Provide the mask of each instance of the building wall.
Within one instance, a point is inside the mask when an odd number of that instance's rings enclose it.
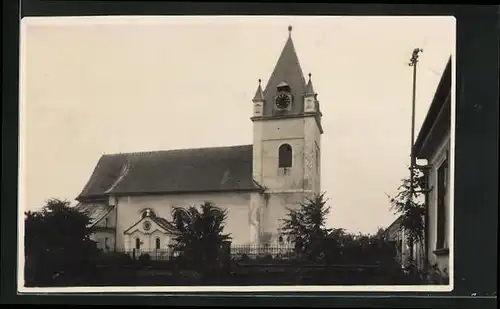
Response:
[[[115,231],[114,231],[116,224],[116,207],[114,209],[94,225],[95,231],[91,234],[91,239],[97,242],[96,246],[100,249],[106,250],[114,250],[115,246]]]
[[[437,264],[441,270],[446,269],[448,270],[449,256],[448,254],[444,255],[436,255],[434,251],[441,248],[436,248],[437,234],[437,172],[439,167],[444,160],[446,153],[450,148],[450,135],[449,132],[441,142],[432,157],[430,158],[429,163],[432,167],[429,176],[429,184],[432,189],[429,193],[429,205],[428,210],[429,214],[428,243],[429,247],[427,253],[430,265]],[[447,220],[445,224],[446,228],[445,239],[448,249],[451,241],[450,236],[451,225],[450,218],[450,186],[448,183],[446,197],[446,206],[445,211]],[[448,174],[450,170],[448,169]],[[449,174],[448,179],[450,179]]]
[[[281,190],[293,188],[297,189],[303,187],[304,171],[303,172],[304,152],[304,120],[301,118],[293,118],[289,119],[277,119],[254,122],[254,151],[253,155],[254,169],[254,179],[267,188],[275,190]],[[291,168],[286,170],[278,167],[278,148],[285,143],[291,144],[293,157]]]
[[[153,232],[151,233],[145,231],[141,228],[140,228],[128,234],[124,235],[124,240],[125,250],[128,251],[135,249],[135,242],[137,237],[141,241],[140,250],[145,252],[152,251],[156,250],[156,239],[159,238],[160,240],[160,249],[166,250],[171,240],[169,236],[159,229],[153,228]]]
[[[91,239],[96,242],[96,245],[98,249],[100,249],[108,251],[112,251],[114,250],[115,242],[115,233],[112,229],[107,231],[99,231],[95,232],[91,235]]]
[[[311,190],[315,193],[320,193],[321,189],[320,185],[321,173],[321,133],[314,117],[307,117],[303,119],[304,123],[304,189]]]
[[[288,212],[287,208],[296,208],[300,205],[297,205],[304,200],[305,194],[303,190],[295,192],[277,193],[269,194],[265,201],[263,223],[263,231],[266,233],[270,233],[271,237],[270,243],[274,243],[277,242],[280,233],[280,229],[282,226],[282,220],[287,216]]]
[[[254,121],[253,172],[253,178],[266,188],[265,195],[263,202],[262,232],[271,234],[272,242],[277,241],[280,227],[289,207],[297,207],[299,202],[303,202],[305,197],[320,192],[321,135],[314,117],[304,117],[302,118],[291,118]],[[279,147],[286,142],[292,147],[292,166],[288,168],[279,168]]]
[[[170,220],[173,207],[180,206],[198,206],[207,201],[212,202],[217,206],[228,210],[228,216],[225,229],[225,233],[231,233],[233,243],[238,244],[243,244],[248,243],[250,238],[249,215],[250,193],[214,193],[206,194],[157,195],[117,197],[117,225],[116,232],[117,250],[124,249],[125,243],[124,231],[141,219],[141,210],[148,208],[152,209],[158,216]]]

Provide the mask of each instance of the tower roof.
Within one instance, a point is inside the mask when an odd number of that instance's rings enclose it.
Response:
[[[261,79],[259,79],[259,84],[253,99],[253,103],[254,102],[264,101],[264,94],[261,85]]]
[[[314,90],[311,78],[311,73],[309,73],[309,80],[307,84],[306,89],[305,95],[314,95],[316,94]]]
[[[306,89],[306,85],[302,69],[301,68],[291,35],[289,36],[268,82],[264,91],[264,97],[267,102],[272,102],[276,93],[276,89],[280,84],[285,83],[289,85],[292,93],[295,97],[300,98],[304,95]],[[289,31],[291,31],[291,27],[289,27]]]

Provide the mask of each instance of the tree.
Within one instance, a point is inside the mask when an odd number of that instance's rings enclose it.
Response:
[[[288,214],[282,221],[283,223],[280,235],[285,236],[293,242],[297,251],[302,254],[307,258],[313,260],[317,260],[322,259],[330,248],[328,244],[330,240],[328,236],[331,230],[325,228],[326,218],[331,208],[326,205],[327,201],[323,193],[314,195],[312,198],[308,198],[303,202],[299,203],[298,209],[288,208]]]
[[[223,244],[231,239],[230,234],[225,234],[224,229],[227,216],[227,211],[220,208],[209,202],[206,202],[201,205],[201,211],[196,207],[175,207],[172,212],[172,220],[171,225],[174,227],[172,232],[175,243],[174,248],[182,253],[183,258],[189,263],[202,270],[210,269],[218,259],[221,248]]]
[[[377,231],[374,237],[377,238],[381,239],[382,238],[383,238],[385,233],[385,229],[381,227],[380,226],[377,230]]]
[[[71,207],[69,202],[56,199],[49,199],[40,211],[35,212],[29,211],[25,213],[25,243],[26,279],[33,284],[51,284],[52,277],[64,274],[73,278],[82,275],[86,265],[97,250],[95,244],[90,238],[91,231],[88,227],[89,220],[88,216]]]
[[[415,243],[422,243],[424,236],[424,217],[426,213],[426,205],[421,199],[422,195],[426,193],[426,187],[425,183],[426,179],[426,175],[419,169],[416,168],[412,169],[413,175],[413,187],[412,189],[410,179],[403,179],[397,193],[394,197],[390,197],[390,209],[401,215],[401,226],[405,231],[406,239],[409,249],[409,259],[410,265],[413,261],[413,257],[414,253],[413,249]]]

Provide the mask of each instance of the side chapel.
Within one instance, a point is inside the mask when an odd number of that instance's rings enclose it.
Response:
[[[297,56],[289,27],[289,35],[275,67],[263,90],[260,79],[253,101],[253,144],[222,147],[168,150],[148,152],[105,154],[99,160],[90,178],[77,199],[79,203],[76,207],[90,214],[95,231],[95,239],[102,249],[124,251],[165,249],[170,241],[168,232],[171,227],[166,218],[170,219],[172,208],[178,206],[199,205],[208,200],[219,207],[229,209],[225,232],[231,233],[233,245],[260,244],[278,242],[281,219],[286,216],[286,208],[295,206],[306,197],[320,192],[322,116],[318,99],[311,80],[311,73],[306,81]]]

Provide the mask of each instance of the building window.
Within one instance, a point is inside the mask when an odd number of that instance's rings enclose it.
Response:
[[[446,224],[447,220],[446,215],[446,208],[447,201],[446,201],[448,182],[448,161],[446,158],[445,160],[438,169],[437,174],[437,230],[436,249],[442,249],[446,247]]]
[[[279,147],[279,166],[280,168],[284,168],[291,167],[292,165],[292,147],[288,144],[284,144]]]
[[[108,227],[108,218],[105,218],[104,223],[105,227]]]
[[[105,237],[104,242],[104,247],[106,250],[109,249],[108,241],[108,237]]]
[[[135,249],[140,249],[141,245],[141,242],[139,238],[136,238],[135,241]]]
[[[161,247],[161,242],[160,238],[157,237],[155,241],[156,249],[160,249]]]

